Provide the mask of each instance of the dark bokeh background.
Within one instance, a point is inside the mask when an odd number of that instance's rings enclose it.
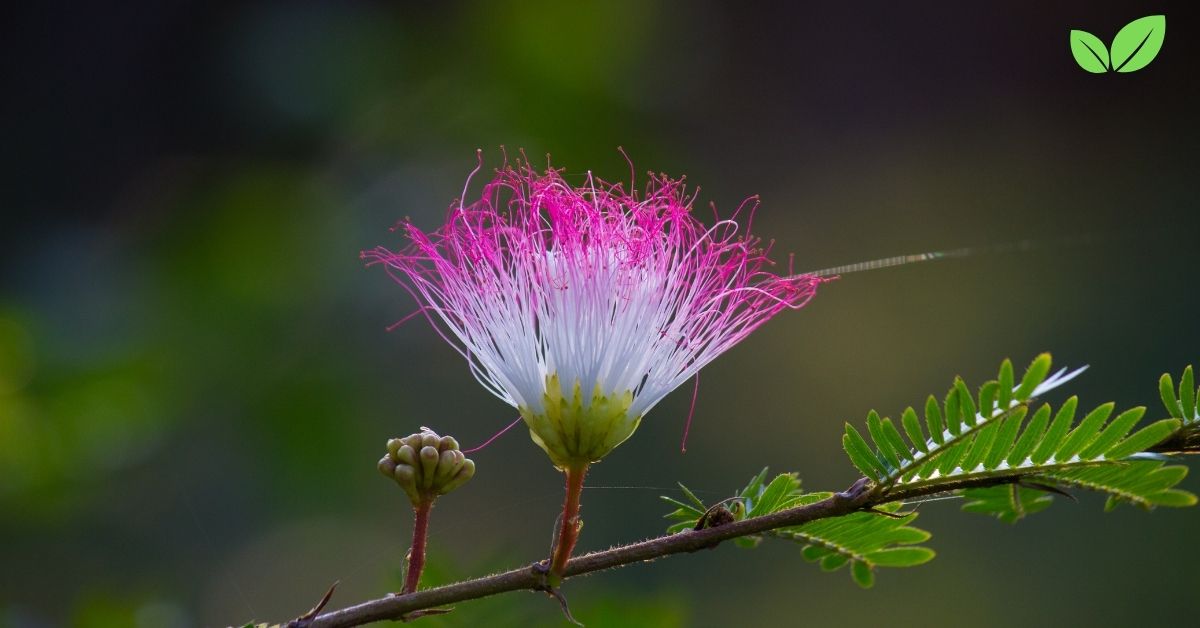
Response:
[[[1200,357],[1197,225],[1197,22],[1187,3],[916,3],[801,7],[703,2],[251,3],[166,2],[135,5],[56,3],[10,8],[5,22],[0,265],[0,626],[210,626],[294,617],[339,578],[338,606],[394,590],[410,524],[404,500],[373,468],[386,438],[429,425],[477,444],[514,416],[473,382],[462,361],[420,322],[383,330],[414,307],[404,292],[357,259],[359,249],[398,242],[386,229],[404,215],[431,229],[460,189],[479,146],[496,165],[501,144],[613,179],[627,176],[621,145],[640,168],[685,175],[726,210],[755,192],[764,200],[754,228],[807,269],[907,252],[1034,239],[1034,250],[853,275],[826,287],[806,310],[782,315],[707,369],[687,455],[677,448],[690,390],[671,395],[589,478],[600,487],[669,487],[681,479],[715,501],[759,469],[798,470],[812,489],[843,488],[855,477],[838,446],[843,420],[860,421],[871,406],[893,415],[961,374],[979,382],[1005,355],[1024,363],[1040,350],[1093,369],[1072,388],[1088,403],[1156,404],[1155,379]],[[771,543],[751,552],[728,547],[587,578],[568,587],[575,611],[591,625],[1113,625],[1187,623],[1200,579],[1197,511],[1100,512],[1100,501],[1087,497],[1013,526],[959,513],[953,501],[925,505],[919,525],[932,530],[939,558],[923,568],[883,574],[871,592],[801,561],[798,548]],[[475,574],[542,556],[560,497],[559,477],[525,435],[515,431],[475,456],[481,473],[435,511],[431,581]],[[1082,27],[1106,41],[1134,17],[1165,12],[1169,31],[1159,59],[1135,74],[1087,75],[1070,58],[1067,30]],[[664,528],[656,488],[597,488],[586,493],[584,550],[655,534]],[[441,625],[562,625],[556,606],[538,595],[512,595],[462,606]]]

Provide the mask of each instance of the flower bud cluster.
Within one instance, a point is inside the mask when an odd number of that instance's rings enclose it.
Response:
[[[473,477],[476,465],[459,450],[459,443],[452,436],[440,436],[428,428],[423,427],[421,432],[402,438],[392,438],[387,443],[388,454],[381,459],[378,466],[381,473],[397,482],[404,490],[414,506],[431,501],[438,496],[448,493],[464,484]]]

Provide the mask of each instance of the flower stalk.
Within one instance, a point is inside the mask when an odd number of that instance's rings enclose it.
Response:
[[[424,567],[425,561],[429,517],[433,504],[433,500],[426,500],[414,506],[414,524],[412,542],[407,558],[405,581],[401,594],[414,593],[418,589],[420,577]]]
[[[582,490],[589,464],[583,463],[570,466],[564,469],[566,487],[560,526],[552,552],[547,583],[553,589],[561,585],[567,564],[573,552],[583,525],[580,515]]]

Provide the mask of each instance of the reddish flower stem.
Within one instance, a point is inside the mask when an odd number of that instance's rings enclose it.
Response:
[[[414,528],[411,548],[409,553],[406,577],[402,594],[414,593],[418,588],[420,578],[425,562],[425,558],[429,515],[433,504],[432,499],[422,501],[414,507]]]
[[[551,587],[557,587],[561,584],[567,564],[575,547],[582,526],[579,518],[581,495],[588,464],[584,463],[576,466],[569,467],[564,471],[566,488],[559,534],[554,547],[548,578],[548,582]]]

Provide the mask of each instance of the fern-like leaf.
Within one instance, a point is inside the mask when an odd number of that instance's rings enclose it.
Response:
[[[874,512],[857,512],[840,517],[813,521],[802,525],[774,530],[764,536],[786,539],[803,545],[802,555],[811,562],[819,561],[823,570],[832,571],[849,565],[853,580],[863,587],[873,586],[875,568],[915,566],[934,558],[933,550],[915,545],[928,540],[930,533],[908,525],[917,514],[895,515],[901,504],[893,503],[879,506]],[[779,474],[767,483],[768,470],[764,469],[735,495],[711,507],[707,506],[682,484],[683,500],[662,496],[663,500],[675,506],[675,510],[664,516],[674,522],[668,527],[668,534],[704,527],[706,518],[723,509],[724,516],[737,520],[761,516],[827,499],[832,493],[802,493],[800,482],[794,473]],[[764,537],[757,535],[735,539],[737,546],[754,548]]]
[[[962,507],[963,512],[990,515],[1009,524],[1050,507],[1055,497],[1039,488],[1083,489],[1100,492],[1110,497],[1104,505],[1105,513],[1124,502],[1148,510],[1161,506],[1176,508],[1195,506],[1197,497],[1190,492],[1174,488],[1188,475],[1188,468],[1181,465],[1164,465],[1163,460],[1131,460],[1112,465],[1066,468],[1026,477],[1023,485],[1016,483],[962,491],[962,495],[967,501]]]
[[[1108,494],[1104,510],[1109,511],[1124,502],[1148,510],[1158,507],[1187,507],[1196,505],[1198,497],[1187,491],[1175,488],[1187,475],[1187,467],[1180,465],[1165,465],[1161,460],[1135,460],[1119,464],[1068,469],[1025,477],[1026,486],[1017,483],[965,490],[961,492],[966,501],[961,510],[994,516],[1007,523],[1014,523],[1025,516],[1046,509],[1053,501],[1053,496],[1035,487],[1039,486],[1084,489]]]
[[[1188,468],[1182,465],[1166,465],[1160,460],[1137,460],[1121,464],[1087,468],[1067,469],[1041,474],[1035,477],[1038,481],[1049,482],[1062,486],[1075,487],[1107,493],[1109,497],[1105,507],[1106,511],[1111,510],[1120,503],[1128,503],[1149,510],[1157,506],[1174,507],[1185,507],[1197,505],[1197,496],[1185,490],[1173,488],[1187,476]]]
[[[852,463],[868,477],[885,486],[920,483],[979,470],[995,470],[1021,462],[1008,460],[1016,449],[1032,453],[1037,445],[1046,446],[1043,440],[1019,432],[1030,402],[1036,397],[1067,382],[1085,369],[1061,370],[1050,377],[1051,356],[1043,353],[1030,364],[1019,383],[1015,383],[1012,365],[1008,359],[1003,362],[997,379],[986,382],[974,396],[961,378],[957,379],[940,407],[932,395],[925,404],[925,421],[929,434],[924,432],[913,408],[906,408],[900,422],[908,439],[908,444],[890,418],[881,418],[874,410],[868,415],[867,432],[874,444],[874,449],[856,428],[847,424],[842,443]],[[1072,448],[1090,445],[1091,429],[1108,417],[1096,416],[1068,442]],[[1105,438],[1117,437],[1118,428]]]
[[[929,540],[929,532],[908,525],[917,517],[916,513],[895,516],[900,504],[887,504],[877,509],[885,514],[874,512],[858,512],[837,518],[816,520],[802,525],[774,530],[768,535],[803,544],[802,557],[811,562],[818,562],[824,571],[834,571],[849,565],[852,578],[860,587],[869,588],[874,584],[874,573],[877,567],[904,567],[920,565],[932,559],[936,555],[931,548],[916,545]],[[800,504],[827,498],[830,493],[812,493],[802,497]]]
[[[1076,403],[1073,397],[1057,412],[1053,421],[1048,421],[1051,413],[1048,405],[1041,406],[1030,418],[1025,410],[1021,409],[987,425],[953,451],[947,452],[937,464],[921,465],[897,484],[897,488],[911,489],[932,486],[951,480],[964,481],[1035,475],[1077,468],[1120,464],[1177,431],[1180,425],[1179,419],[1164,419],[1134,432],[1134,428],[1146,410],[1140,407],[1132,408],[1113,417],[1113,404],[1104,404],[1092,410],[1078,422],[1074,421]]]
[[[701,520],[723,507],[733,521],[764,515],[794,507],[802,495],[800,482],[795,473],[779,474],[769,482],[765,482],[769,469],[765,468],[751,479],[747,485],[731,497],[709,507],[683,484],[679,485],[685,501],[663,495],[659,498],[677,508],[663,517],[674,521],[667,529],[668,533],[673,534],[684,530],[704,527],[705,522]],[[755,544],[755,539],[737,539],[740,545]]]

